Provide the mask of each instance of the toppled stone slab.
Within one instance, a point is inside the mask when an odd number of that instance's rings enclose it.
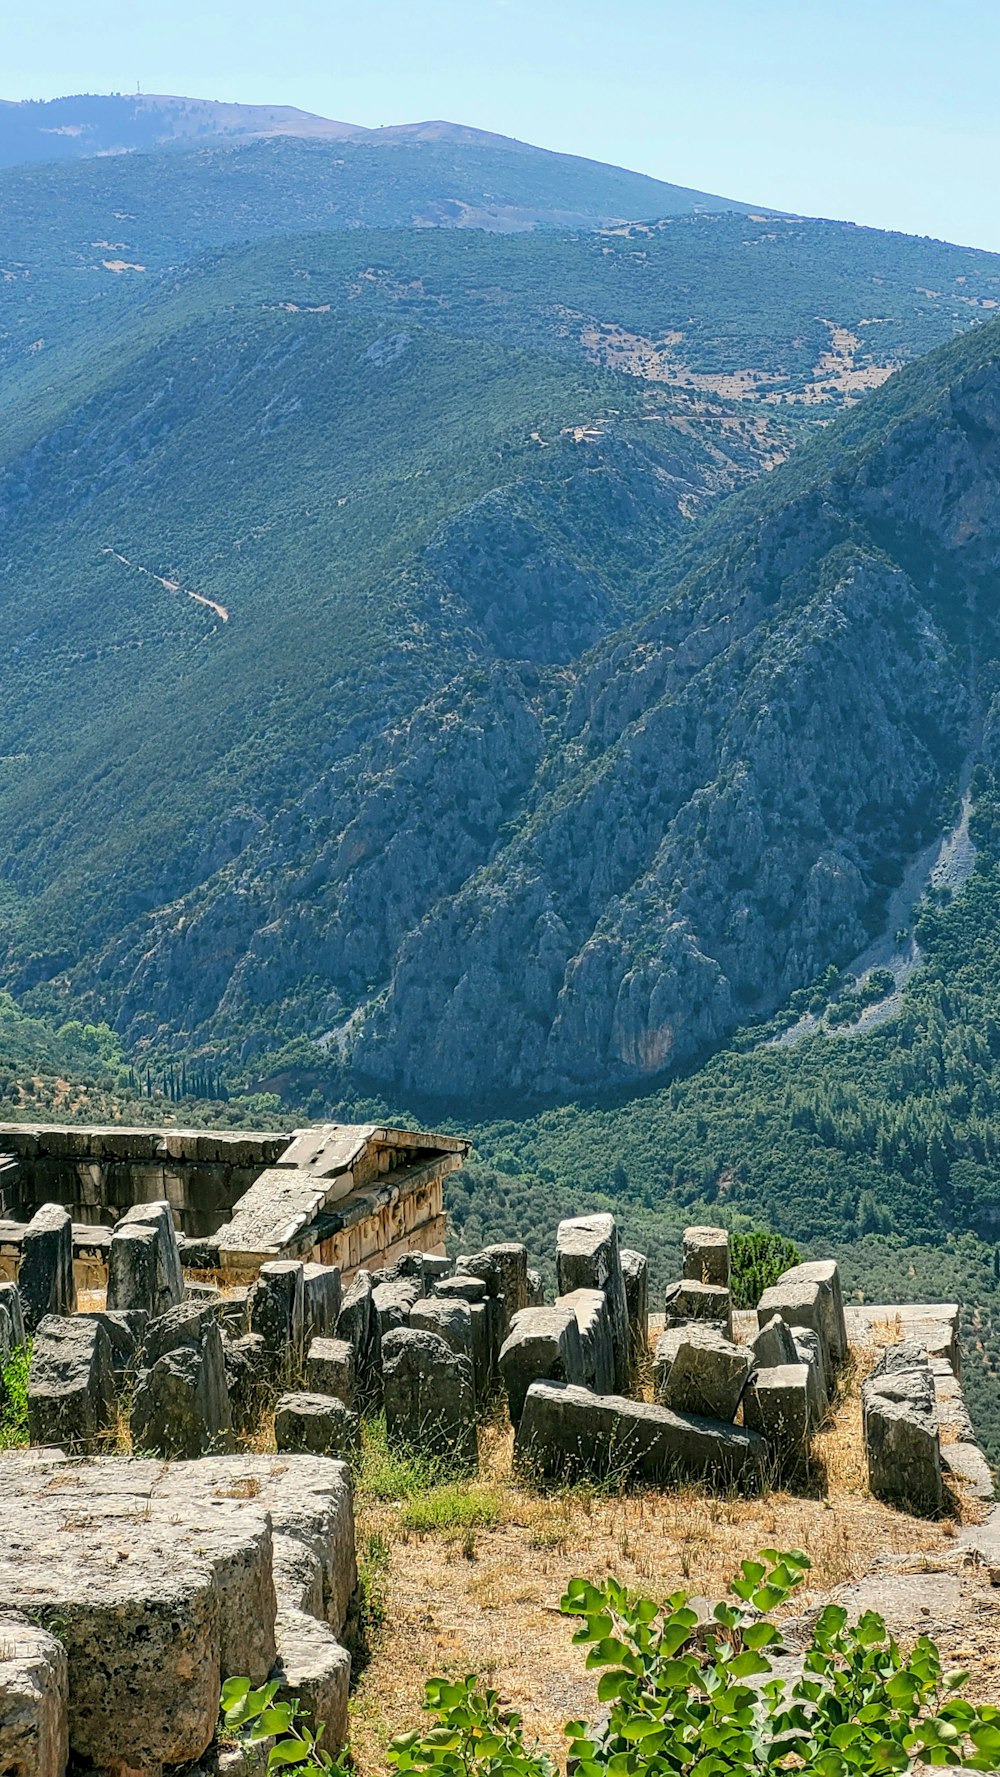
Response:
[[[711,1326],[693,1326],[681,1337],[658,1397],[666,1407],[678,1412],[705,1416],[726,1422],[733,1421],[751,1370],[752,1358],[748,1348],[733,1344]]]
[[[315,1337],[308,1347],[305,1368],[306,1385],[311,1392],[336,1397],[352,1410],[356,1403],[356,1370],[354,1349],[349,1340],[338,1338]]]
[[[755,1366],[762,1369],[797,1363],[799,1359],[792,1330],[779,1314],[775,1314],[762,1323],[751,1344]]]
[[[44,1204],[36,1213],[24,1231],[21,1246],[21,1260],[17,1279],[25,1329],[31,1336],[45,1315],[72,1315],[77,1305],[73,1268],[73,1243],[71,1218],[60,1204]]]
[[[583,1383],[602,1395],[614,1392],[616,1380],[615,1352],[606,1296],[602,1290],[578,1289],[558,1299],[556,1307],[571,1309],[577,1321],[583,1362]]]
[[[357,1414],[340,1400],[332,1396],[305,1392],[288,1392],[279,1398],[275,1411],[275,1440],[278,1451],[312,1454],[346,1460],[356,1453],[360,1446],[360,1421]]]
[[[65,1649],[57,1638],[18,1614],[4,1613],[0,1615],[0,1769],[6,1777],[64,1777],[68,1753],[68,1667]]]
[[[302,1609],[302,1586],[285,1577],[297,1565],[273,1558],[272,1543],[297,1550],[299,1572],[308,1571],[307,1601],[319,1619],[316,1627],[335,1644],[355,1582],[353,1514],[349,1471],[340,1463],[298,1455],[209,1457],[193,1464],[101,1459],[81,1464],[14,1453],[0,1462],[0,1607],[54,1620],[69,1663],[69,1741],[73,1754],[102,1768],[143,1770],[199,1758],[213,1737],[221,1678],[246,1674],[260,1684],[283,1657],[291,1684],[299,1672],[308,1708],[307,1673],[318,1671],[318,1637],[312,1664],[299,1656],[294,1634],[287,1650],[275,1645],[276,1577],[282,1611]],[[347,1659],[342,1650],[327,1657],[328,1670]]]
[[[516,1316],[510,1332],[499,1353],[499,1368],[507,1394],[510,1416],[515,1428],[519,1423],[531,1383],[543,1378],[581,1384],[585,1382],[584,1361],[576,1315],[571,1307],[555,1305],[534,1309],[524,1309]]]
[[[139,1362],[148,1322],[148,1316],[143,1311],[109,1310],[88,1310],[76,1318],[97,1320],[107,1333],[111,1350],[111,1358],[116,1387],[120,1389],[128,1375],[135,1370]]]
[[[727,1230],[711,1226],[692,1226],[685,1229],[682,1238],[682,1277],[688,1281],[719,1286],[728,1290],[730,1282],[730,1250]]]
[[[38,1324],[33,1345],[28,1382],[28,1415],[30,1442],[75,1451],[92,1450],[114,1422],[116,1410],[116,1393],[110,1342],[106,1330],[95,1317],[47,1315]]]
[[[614,1353],[616,1388],[621,1391],[628,1386],[631,1376],[631,1350],[625,1285],[622,1272],[618,1232],[614,1217],[606,1213],[566,1219],[558,1225],[556,1259],[558,1293],[565,1297],[580,1288],[602,1290],[607,1299]]]
[[[914,1342],[922,1346],[930,1358],[945,1358],[959,1381],[962,1374],[959,1306],[955,1303],[935,1304],[871,1304],[859,1305],[852,1303],[845,1307],[845,1320],[850,1344],[856,1347],[882,1346],[902,1342]]]
[[[871,1491],[877,1496],[917,1514],[935,1514],[943,1504],[940,1443],[934,1386],[926,1351],[911,1341],[886,1349],[862,1388],[864,1432]]]
[[[830,1385],[823,1359],[822,1345],[818,1334],[809,1328],[797,1327],[792,1330],[795,1357],[790,1361],[805,1364],[808,1370],[808,1388],[811,1422],[814,1427],[819,1426],[826,1416],[830,1400]]]
[[[696,1323],[689,1323],[676,1328],[666,1328],[658,1337],[653,1360],[653,1382],[654,1400],[662,1405],[670,1371],[680,1346]]]
[[[779,1280],[779,1288],[804,1284],[817,1284],[819,1291],[821,1325],[816,1328],[821,1337],[828,1378],[832,1376],[846,1358],[848,1343],[841,1282],[837,1263],[832,1260],[820,1260],[802,1263],[784,1272]]]
[[[767,1444],[751,1430],[692,1415],[677,1414],[664,1407],[615,1396],[598,1396],[584,1388],[566,1383],[539,1381],[529,1387],[514,1446],[520,1459],[549,1478],[584,1473],[662,1484],[696,1479],[758,1491],[766,1468]]]
[[[632,1249],[621,1249],[620,1259],[625,1290],[633,1374],[648,1357],[649,1317],[649,1263],[646,1255]]]
[[[794,1279],[790,1282],[780,1280],[763,1292],[758,1305],[758,1314],[762,1325],[776,1314],[793,1330],[804,1328],[816,1333],[820,1343],[824,1376],[833,1376],[832,1355],[829,1343],[830,1316],[828,1299],[824,1299],[823,1287],[817,1279]]]

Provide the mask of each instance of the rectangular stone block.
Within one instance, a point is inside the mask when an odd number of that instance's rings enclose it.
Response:
[[[623,1390],[628,1386],[632,1369],[627,1304],[621,1262],[618,1232],[614,1217],[607,1213],[566,1219],[558,1226],[556,1261],[559,1295],[567,1295],[580,1288],[602,1290],[607,1299],[614,1351],[616,1389]]]
[[[356,1364],[354,1348],[349,1340],[338,1338],[314,1338],[309,1344],[305,1367],[306,1386],[311,1392],[333,1396],[353,1408],[356,1403]]]
[[[728,1289],[730,1281],[730,1250],[728,1233],[725,1229],[709,1226],[690,1226],[684,1232],[682,1242],[682,1275],[684,1279],[699,1283],[715,1285]]]
[[[616,1396],[597,1396],[581,1386],[540,1380],[529,1387],[515,1441],[517,1457],[549,1478],[581,1473],[639,1479],[657,1485],[697,1480],[758,1491],[765,1471],[767,1447],[763,1439],[751,1430]]]

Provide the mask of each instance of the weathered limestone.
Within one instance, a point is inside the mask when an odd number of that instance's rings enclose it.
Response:
[[[631,1249],[621,1249],[620,1258],[625,1291],[633,1372],[648,1358],[648,1293],[649,1263],[646,1255]]]
[[[237,1338],[223,1338],[222,1348],[226,1385],[228,1393],[233,1431],[244,1433],[252,1432],[259,1427],[269,1399],[273,1399],[273,1386],[268,1379],[269,1359],[264,1340],[260,1334],[247,1333]]]
[[[116,1388],[120,1389],[126,1378],[138,1365],[149,1318],[143,1311],[107,1310],[91,1310],[77,1317],[86,1320],[93,1319],[99,1321],[107,1334],[110,1346],[112,1366]]]
[[[106,1330],[95,1317],[47,1315],[38,1325],[33,1345],[28,1384],[28,1414],[31,1443],[81,1451],[93,1449],[115,1420],[115,1385],[110,1342]]]
[[[762,1325],[776,1314],[794,1331],[807,1329],[815,1333],[819,1339],[824,1375],[832,1375],[831,1356],[828,1344],[829,1315],[827,1306],[824,1302],[820,1283],[814,1279],[797,1279],[790,1283],[780,1280],[763,1292],[758,1305],[758,1313]]]
[[[376,1284],[373,1293],[373,1303],[378,1319],[380,1333],[384,1337],[391,1329],[408,1326],[410,1310],[422,1296],[422,1284],[417,1278],[401,1276]]]
[[[0,1316],[7,1320],[10,1330],[10,1343],[7,1350],[11,1350],[25,1343],[26,1333],[20,1296],[16,1284],[11,1281],[0,1282]]]
[[[811,1419],[813,1426],[819,1426],[826,1416],[830,1397],[826,1371],[823,1360],[822,1344],[818,1334],[809,1328],[794,1328],[792,1332],[795,1355],[792,1361],[806,1364],[809,1373],[808,1386]]]
[[[692,1325],[680,1340],[659,1396],[665,1406],[677,1412],[700,1415],[726,1422],[733,1421],[751,1369],[752,1359],[749,1348],[733,1344],[712,1327]]]
[[[168,1202],[163,1200],[149,1203],[138,1203],[129,1208],[116,1226],[116,1232],[121,1228],[136,1225],[151,1227],[156,1236],[157,1301],[153,1312],[161,1314],[184,1300],[185,1287],[172,1211]],[[122,1302],[114,1305],[144,1307],[144,1302],[130,1303]]]
[[[355,1370],[358,1401],[364,1407],[377,1407],[381,1402],[382,1380],[381,1336],[370,1273],[361,1270],[355,1277],[344,1295],[336,1329],[338,1338],[347,1340],[352,1346],[355,1354]]]
[[[304,1267],[297,1261],[276,1260],[263,1264],[249,1297],[249,1329],[263,1338],[275,1380],[281,1381],[296,1374],[300,1368],[304,1351],[305,1319]]]
[[[143,1349],[143,1365],[133,1394],[130,1419],[133,1447],[137,1452],[172,1457],[194,1458],[214,1449],[227,1448],[231,1440],[232,1420],[221,1333],[212,1308],[183,1303],[149,1324]]]
[[[356,1453],[360,1445],[360,1423],[357,1413],[333,1396],[304,1392],[288,1392],[279,1398],[275,1411],[275,1437],[277,1450],[323,1456],[346,1460]]]
[[[147,1223],[131,1222],[118,1227],[113,1234],[108,1251],[107,1305],[110,1309],[128,1311],[142,1310],[151,1318],[161,1312],[159,1241],[157,1228]]]
[[[743,1424],[764,1436],[773,1452],[779,1469],[795,1469],[802,1463],[807,1452],[812,1419],[810,1407],[808,1365],[793,1363],[756,1369],[743,1396]]]
[[[752,1350],[756,1367],[763,1369],[799,1362],[793,1332],[780,1315],[774,1314],[762,1323],[758,1332],[752,1343]]]
[[[701,1323],[687,1323],[678,1327],[665,1329],[658,1337],[653,1360],[653,1384],[655,1401],[662,1404],[671,1368],[681,1345],[695,1326]]]
[[[311,1613],[281,1607],[277,1617],[278,1658],[270,1676],[281,1681],[277,1700],[296,1699],[299,1704],[299,1718],[314,1732],[324,1725],[322,1748],[330,1753],[345,1745],[348,1735],[348,1706],[351,1666],[350,1654]]]
[[[562,1476],[580,1472],[660,1483],[696,1479],[757,1490],[766,1466],[767,1445],[754,1431],[706,1418],[677,1414],[666,1408],[617,1396],[598,1396],[583,1388],[562,1382],[537,1381],[529,1388],[514,1443],[519,1458],[547,1476]]]
[[[730,1253],[728,1233],[724,1229],[708,1226],[692,1226],[685,1229],[682,1239],[682,1276],[684,1280],[721,1287],[728,1290],[730,1282]]]
[[[31,1336],[46,1315],[70,1315],[77,1309],[73,1270],[72,1226],[69,1214],[58,1204],[45,1204],[35,1214],[24,1233],[17,1281],[25,1329]]]
[[[578,1289],[560,1298],[555,1306],[571,1309],[576,1317],[583,1360],[583,1382],[598,1393],[605,1394],[614,1392],[616,1373],[615,1354],[607,1300],[602,1290]]]
[[[411,1328],[396,1328],[383,1338],[383,1392],[388,1436],[398,1442],[427,1449],[454,1460],[457,1465],[473,1466],[478,1456],[472,1363],[452,1350],[439,1335]]]
[[[462,1300],[439,1297],[420,1298],[410,1309],[409,1325],[414,1328],[436,1334],[455,1352],[464,1357],[474,1366],[474,1349],[472,1311],[470,1305]]]
[[[339,1268],[310,1262],[303,1265],[305,1345],[314,1337],[327,1337],[334,1334],[342,1300],[341,1274]]]
[[[530,1267],[527,1274],[528,1301],[526,1306],[533,1307],[544,1306],[545,1300],[544,1283],[540,1272]],[[622,1257],[624,1262],[624,1253]]]
[[[499,1369],[507,1393],[510,1416],[515,1427],[519,1424],[529,1387],[535,1381],[544,1378],[584,1384],[584,1361],[576,1315],[572,1308],[556,1305],[534,1309],[524,1309],[515,1318],[512,1328],[499,1353]]]
[[[665,1299],[665,1321],[667,1326],[675,1326],[696,1320],[713,1322],[728,1333],[731,1322],[731,1298],[729,1290],[721,1285],[705,1284],[694,1281],[682,1280],[668,1286]]]
[[[844,1361],[848,1347],[845,1315],[839,1269],[834,1260],[820,1260],[800,1264],[783,1273],[778,1284],[786,1286],[813,1282],[819,1287],[822,1324],[818,1329],[824,1348],[824,1358],[828,1363],[827,1375],[831,1377]]]
[[[617,1226],[612,1215],[598,1214],[566,1220],[560,1223],[557,1232],[557,1279],[559,1295],[567,1295],[580,1288],[602,1290],[607,1298],[614,1350],[616,1387],[620,1392],[628,1386],[631,1372],[630,1338],[624,1279],[622,1274]]]
[[[68,1754],[68,1668],[65,1650],[58,1639],[19,1614],[4,1613],[0,1615],[0,1769],[6,1777],[64,1777]]]
[[[354,1348],[348,1340],[337,1338],[312,1338],[308,1349],[305,1367],[306,1388],[315,1393],[332,1396],[353,1410],[356,1402],[356,1368]]]
[[[528,1271],[528,1257],[526,1247],[520,1242],[506,1242],[488,1246],[476,1254],[461,1256],[457,1262],[458,1270],[482,1277],[496,1278],[496,1291],[504,1305],[505,1322],[504,1337],[516,1313],[529,1306]]]
[[[875,1495],[914,1513],[931,1515],[940,1510],[943,1500],[939,1430],[934,1384],[926,1351],[913,1341],[886,1348],[862,1389],[864,1432],[871,1490]]]

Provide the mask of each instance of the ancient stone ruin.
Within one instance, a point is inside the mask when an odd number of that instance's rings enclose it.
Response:
[[[836,1264],[817,1260],[786,1271],[749,1311],[732,1306],[728,1235],[717,1227],[686,1230],[681,1274],[651,1315],[647,1259],[621,1247],[614,1217],[595,1213],[560,1223],[554,1253],[555,1294],[548,1302],[524,1244],[510,1241],[454,1258],[445,1255],[441,1182],[467,1144],[398,1130],[325,1126],[286,1139],[89,1130],[5,1132],[19,1163],[3,1172],[10,1218],[0,1226],[0,1357],[32,1340],[28,1400],[31,1449],[0,1456],[0,1772],[63,1777],[69,1755],[101,1772],[154,1777],[205,1755],[213,1740],[222,1680],[273,1676],[335,1743],[345,1732],[350,1659],[341,1637],[356,1574],[351,1467],[360,1447],[362,1414],[383,1411],[389,1443],[435,1451],[455,1469],[475,1469],[480,1419],[504,1402],[522,1475],[530,1483],[587,1472],[632,1485],[685,1481],[755,1492],[774,1480],[797,1486],[851,1348],[885,1347],[863,1386],[863,1428],[872,1492],[911,1512],[938,1513],[951,1483],[991,1496],[991,1476],[964,1411],[955,1308],[845,1308]],[[214,1229],[188,1230],[209,1212],[196,1199],[198,1186],[233,1201]],[[273,1454],[259,1453],[265,1429],[273,1426]],[[129,1187],[163,1195],[126,1202]]]

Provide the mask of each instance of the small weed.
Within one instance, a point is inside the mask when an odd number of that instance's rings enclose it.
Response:
[[[10,1449],[27,1445],[29,1441],[28,1422],[28,1379],[31,1355],[31,1341],[15,1349],[0,1370],[0,1449]]]
[[[358,1495],[369,1500],[393,1502],[410,1500],[450,1481],[454,1470],[445,1458],[418,1448],[405,1450],[389,1448],[384,1418],[380,1415],[363,1421],[361,1451],[356,1473]]]
[[[422,1534],[460,1530],[497,1528],[504,1515],[503,1500],[498,1490],[475,1483],[456,1482],[439,1486],[408,1500],[400,1512],[400,1527],[405,1531]]]
[[[357,1586],[350,1605],[344,1635],[345,1643],[351,1655],[351,1682],[353,1686],[370,1660],[386,1620],[387,1610],[386,1585],[391,1559],[390,1545],[385,1536],[377,1532],[368,1536],[360,1551]]]

